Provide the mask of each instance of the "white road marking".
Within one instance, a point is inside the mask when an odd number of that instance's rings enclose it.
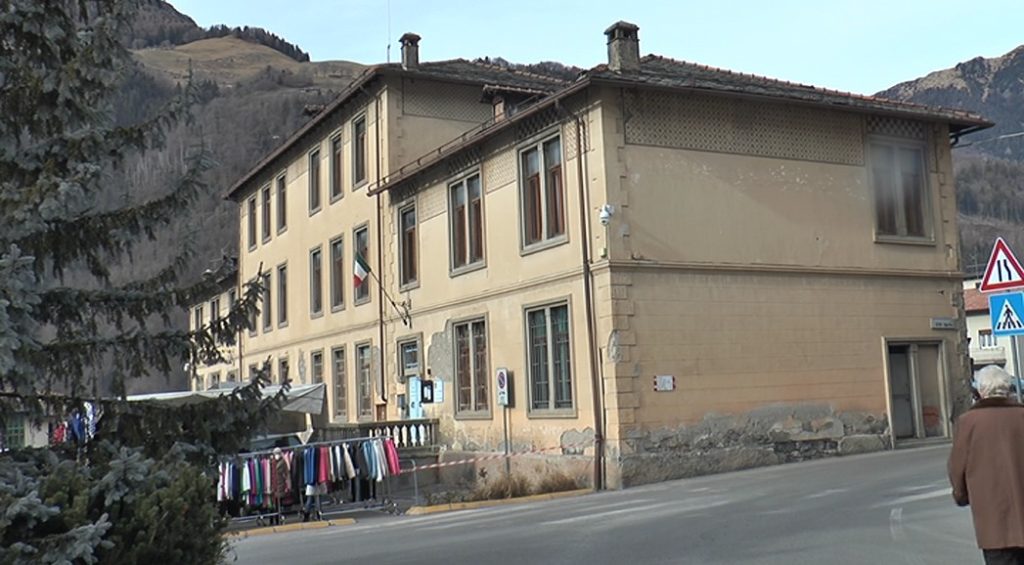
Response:
[[[890,532],[891,536],[894,541],[906,541],[906,535],[903,530],[902,514],[903,510],[901,506],[896,508],[892,508],[890,512]]]
[[[674,507],[672,514],[678,514],[687,513],[727,504],[732,501],[719,499],[720,500],[709,500],[695,504],[677,501],[673,501],[611,511],[594,513],[556,520],[542,522],[541,525],[560,525],[605,518],[618,515],[627,515],[631,513],[647,513],[657,509]]]
[[[829,489],[816,493],[805,496],[804,499],[815,499],[833,495],[846,492],[850,489],[847,488],[841,488],[837,489]]]
[[[917,501],[951,496],[951,487],[946,487],[936,490],[902,497],[881,502],[872,506],[872,508],[878,508],[888,506],[895,506]]]

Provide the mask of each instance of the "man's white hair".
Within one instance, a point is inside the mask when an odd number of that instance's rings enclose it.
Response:
[[[996,365],[990,365],[984,367],[977,372],[975,376],[978,392],[981,398],[1000,397],[1008,397],[1013,377],[1008,372]]]

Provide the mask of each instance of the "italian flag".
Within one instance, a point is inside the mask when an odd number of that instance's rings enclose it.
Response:
[[[355,254],[355,261],[353,269],[355,287],[361,286],[368,276],[370,272],[370,268],[360,254]]]

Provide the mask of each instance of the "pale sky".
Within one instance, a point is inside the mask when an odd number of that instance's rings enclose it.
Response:
[[[169,0],[178,9],[205,27],[215,24],[263,27],[310,53],[313,61],[342,59],[368,64],[385,61],[390,40],[392,62],[400,58],[397,40],[407,30],[421,35],[420,60],[499,56],[516,63],[532,63],[549,59],[586,68],[606,61],[605,29],[619,19],[639,25],[641,54],[653,54],[823,87],[868,94],[978,56],[997,57],[1024,43],[1024,0],[707,0],[703,1],[517,0],[506,2],[467,0]]]

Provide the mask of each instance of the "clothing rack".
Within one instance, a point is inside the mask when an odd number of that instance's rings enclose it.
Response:
[[[366,436],[362,437],[321,441],[291,446],[279,447],[282,451],[286,449],[292,450],[299,449],[303,449],[309,447],[330,446],[354,442],[373,440],[378,439],[382,440],[390,438],[390,436]],[[229,456],[224,456],[220,459],[224,461],[239,458],[248,458],[263,455],[272,455],[276,447],[271,449],[256,451],[250,451]]]
[[[379,435],[311,442],[304,444],[240,453],[230,456],[220,457],[220,462],[228,462],[268,456],[272,456],[275,450],[292,451],[297,454],[309,448],[328,447],[368,441],[395,441],[388,435]],[[390,481],[393,475],[386,473],[380,482],[383,492],[378,493],[376,483],[370,481],[372,495],[369,500],[363,499],[359,482],[354,487],[354,503],[362,503],[359,509],[366,510],[378,509],[392,513],[397,513],[397,505],[392,499]],[[237,523],[255,520],[261,525],[268,519],[282,523],[284,519],[284,513],[280,498],[276,498],[273,505],[273,512],[266,513],[262,512],[254,516],[233,517],[232,521]],[[314,511],[309,514],[315,519],[322,519],[321,494],[306,495],[300,492],[296,496],[301,507],[306,507],[305,498],[313,495],[315,502]],[[378,494],[383,495],[378,499]]]

